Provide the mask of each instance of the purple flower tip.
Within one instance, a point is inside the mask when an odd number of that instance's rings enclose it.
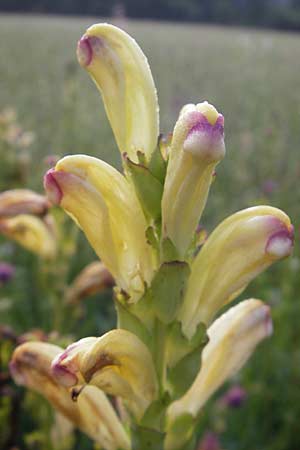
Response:
[[[51,203],[55,205],[59,205],[63,196],[63,193],[55,177],[55,172],[56,172],[54,168],[52,168],[45,174],[44,179],[44,187],[46,191],[47,195],[48,198]]]
[[[71,387],[77,384],[78,380],[76,375],[73,373],[66,367],[62,365],[58,361],[54,360],[52,364],[51,369],[53,376],[60,384],[67,387]]]
[[[215,123],[212,125],[203,113],[193,111],[187,119],[191,126],[187,134],[183,147],[184,151],[185,151],[208,161],[218,161],[222,159],[225,153],[224,136],[224,118],[220,113]]]
[[[91,63],[93,56],[93,51],[91,43],[91,37],[86,35],[84,35],[79,41],[77,47],[77,52],[78,60],[81,66],[87,66]]]
[[[219,114],[217,119],[215,123],[212,125],[208,120],[204,114],[200,112],[196,113],[198,114],[199,119],[196,124],[192,127],[188,134],[190,134],[194,132],[205,132],[211,134],[212,136],[219,137],[223,137],[224,131],[224,118],[222,114]]]
[[[13,277],[15,273],[15,267],[12,265],[8,263],[4,262],[0,262],[0,284],[5,284],[9,282]]]

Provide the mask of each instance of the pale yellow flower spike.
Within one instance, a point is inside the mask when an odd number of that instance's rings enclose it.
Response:
[[[128,438],[118,418],[105,394],[100,390],[93,386],[87,386],[81,393],[76,402],[72,400],[70,391],[65,387],[57,383],[51,372],[51,363],[53,359],[63,351],[60,347],[50,344],[42,342],[28,342],[18,347],[14,352],[10,365],[10,369],[13,377],[18,384],[22,384],[46,397],[49,402],[63,415],[106,450],[117,450],[121,448],[125,450],[130,450],[131,446]]]
[[[98,338],[85,338],[73,344],[69,347],[53,361],[53,373],[59,382],[69,387],[81,384],[95,385],[109,394],[122,397],[127,403],[128,407],[137,418],[141,418],[146,409],[157,396],[157,379],[151,355],[147,347],[133,334],[123,329],[113,330]]]
[[[112,274],[118,284],[130,297],[129,302],[136,302],[144,292],[145,284],[151,281],[154,269],[153,265],[154,257],[145,235],[146,225],[143,213],[131,186],[124,176],[115,169],[99,159],[83,155],[65,157],[57,163],[55,170],[49,171],[45,178],[45,185],[49,198],[53,203],[60,204],[76,221],[84,231],[93,248]]]
[[[176,450],[182,444],[181,438],[185,439],[187,437],[176,433],[176,421],[181,416],[187,415],[196,418],[204,404],[208,399],[226,380],[234,375],[245,363],[253,352],[257,344],[272,333],[272,323],[270,315],[270,308],[262,303],[261,300],[251,299],[242,302],[232,308],[215,321],[208,331],[209,342],[203,350],[201,368],[195,380],[190,388],[185,395],[171,404],[167,411],[167,420],[169,432],[166,439],[165,450]]]
[[[0,232],[4,234],[7,237],[14,240],[19,244],[28,250],[37,254],[45,258],[52,258],[55,256],[57,249],[56,237],[53,229],[51,229],[45,221],[38,217],[28,214],[20,214],[14,217],[9,217],[4,219],[0,219]]]
[[[191,265],[191,275],[189,279],[186,295],[179,316],[182,323],[184,333],[189,337],[193,335],[199,322],[203,322],[208,325],[220,308],[238,296],[246,287],[250,281],[274,262],[287,256],[291,253],[293,246],[293,228],[287,215],[279,209],[267,206],[257,206],[237,212],[222,222],[209,237]]]
[[[148,160],[156,146],[159,132],[158,105],[156,91],[151,72],[146,57],[134,39],[117,27],[107,24],[97,24],[90,27],[78,43],[77,54],[79,62],[89,73],[96,84],[102,95],[106,111],[121,153],[126,152],[132,161],[137,161],[136,153],[138,150],[143,152]]]
[[[192,239],[206,202],[215,167],[224,156],[225,150],[223,131],[224,125],[224,118],[214,107],[206,102],[195,105],[186,105],[182,110],[174,129],[162,201],[162,230],[164,238],[170,238],[178,251],[180,258],[184,258],[185,254]]]

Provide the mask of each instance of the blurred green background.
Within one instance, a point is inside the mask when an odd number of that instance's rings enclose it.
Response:
[[[216,396],[205,409],[198,436],[210,429],[219,435],[224,450],[297,450],[300,446],[299,428],[300,408],[300,264],[298,244],[300,191],[299,187],[300,165],[300,36],[296,34],[202,25],[190,25],[127,20],[119,17],[114,23],[129,32],[138,42],[148,57],[158,91],[162,133],[171,132],[182,105],[207,100],[215,105],[225,116],[227,156],[217,170],[217,174],[201,224],[209,231],[226,216],[242,208],[265,203],[281,208],[289,214],[295,226],[296,240],[294,255],[259,277],[243,294],[243,298],[254,297],[265,299],[272,307],[275,329],[274,335],[259,348],[246,367],[232,383],[238,383],[246,390],[247,398],[240,408],[220,409]],[[33,132],[35,138],[23,154],[26,170],[26,186],[42,192],[42,175],[49,167],[49,155],[84,153],[96,156],[120,168],[120,157],[97,90],[87,75],[77,64],[75,53],[76,43],[87,27],[99,19],[1,15],[0,20],[1,57],[0,62],[0,109],[13,108],[22,127]],[[16,268],[15,279],[0,288],[0,322],[11,327],[17,335],[39,327],[47,333],[56,331],[62,342],[90,335],[103,333],[113,326],[115,318],[110,292],[91,297],[77,310],[72,311],[62,300],[65,288],[87,263],[96,259],[86,240],[57,210],[56,218],[67,230],[61,238],[60,259],[52,266],[3,238],[0,243],[0,259],[13,264]],[[22,423],[12,420],[11,405],[5,395],[0,402],[0,433],[3,437],[3,448],[50,449],[50,445],[36,430],[50,430],[50,409],[33,394],[25,394],[19,388]],[[3,162],[0,166],[1,190],[22,186],[21,177],[7,177],[7,166]],[[91,442],[77,434],[71,448],[85,450],[93,448]],[[7,341],[3,341],[0,354],[4,367],[11,347]],[[1,160],[5,161],[13,146],[1,142]],[[14,439],[7,444],[12,426]]]

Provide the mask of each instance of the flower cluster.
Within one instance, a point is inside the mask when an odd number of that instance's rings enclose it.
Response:
[[[64,209],[84,232],[88,240],[115,281],[114,297],[118,318],[118,327],[102,336],[84,338],[64,349],[48,343],[37,342],[25,343],[15,350],[10,367],[15,380],[41,393],[67,418],[107,450],[151,449],[180,450],[192,448],[196,425],[205,403],[218,387],[243,366],[259,342],[271,334],[272,328],[269,308],[256,298],[242,301],[215,320],[220,309],[234,300],[246,287],[252,279],[274,262],[289,255],[293,245],[293,228],[287,215],[274,207],[258,206],[237,212],[222,222],[207,239],[199,230],[198,225],[215,173],[216,166],[225,156],[223,116],[209,103],[188,104],[182,108],[169,143],[158,139],[159,127],[157,95],[147,60],[136,42],[122,30],[107,24],[98,24],[89,28],[78,44],[77,53],[80,64],[88,71],[100,91],[122,158],[124,170],[123,174],[101,160],[84,155],[67,156],[45,175],[45,187],[50,201]]]

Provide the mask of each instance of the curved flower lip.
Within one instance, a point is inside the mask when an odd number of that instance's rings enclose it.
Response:
[[[270,236],[266,244],[265,251],[269,256],[273,256],[275,258],[289,256],[293,248],[294,244],[294,227],[295,226],[291,225],[285,228],[283,224],[283,228]]]
[[[65,357],[65,353],[63,353],[59,355],[53,360],[51,367],[51,371],[55,379],[62,385],[66,387],[71,387],[77,384],[78,383],[78,379],[76,375],[67,367],[61,364],[61,362]]]
[[[54,378],[62,385],[66,387],[70,387],[75,386],[78,382],[78,377],[75,375],[79,373],[78,363],[77,365],[76,359],[66,361],[68,357],[70,357],[73,351],[79,348],[82,341],[79,341],[69,345],[63,352],[58,354],[53,360],[51,364],[51,372]]]
[[[92,37],[87,35],[83,35],[81,39],[78,41],[77,48],[77,52],[78,60],[81,66],[85,67],[89,65],[90,65],[91,62],[93,57],[93,53],[92,42],[91,43]]]
[[[54,205],[59,205],[62,199],[63,195],[63,193],[57,180],[56,181],[56,176],[57,172],[55,168],[51,168],[51,169],[47,171],[44,177],[44,187],[46,191],[49,201]]]

